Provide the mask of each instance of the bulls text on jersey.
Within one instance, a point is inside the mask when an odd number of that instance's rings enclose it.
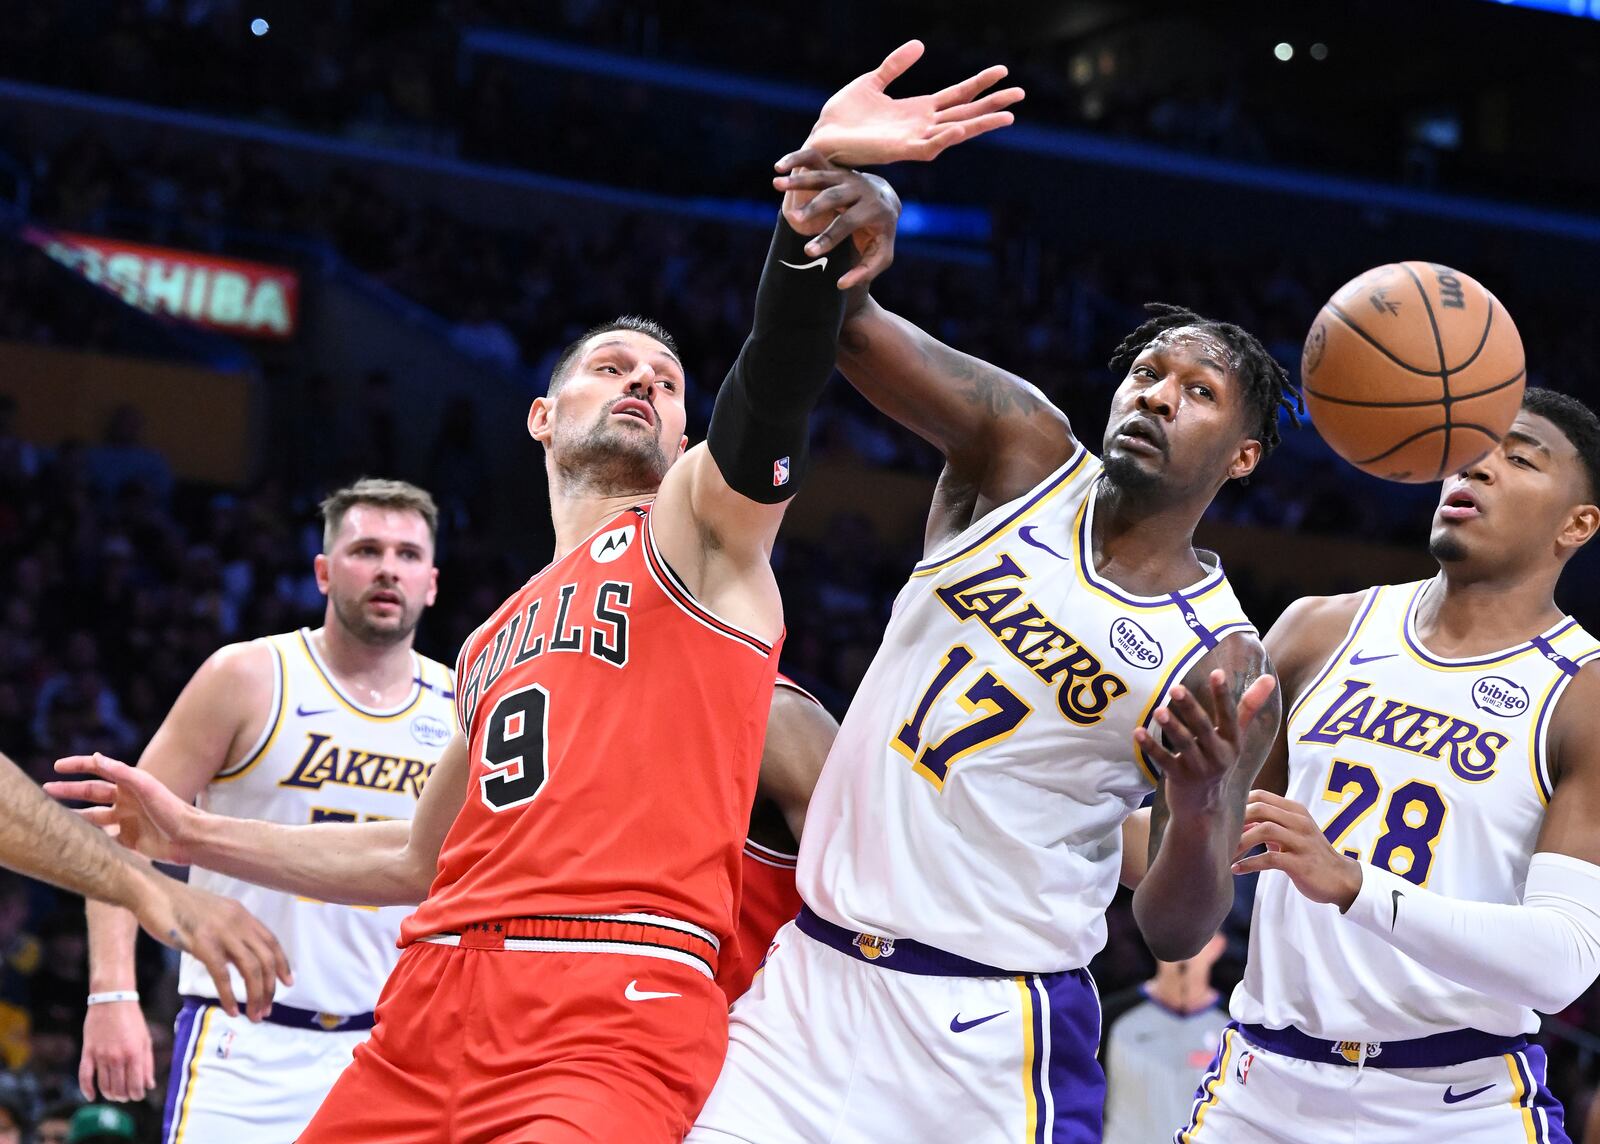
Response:
[[[628,611],[633,595],[632,583],[611,580],[600,584],[592,600],[577,599],[579,584],[563,584],[558,591],[558,601],[553,617],[548,615],[541,621],[542,598],[534,598],[526,607],[504,619],[472,663],[459,687],[463,726],[471,727],[478,700],[509,666],[516,666],[548,654],[569,653],[586,654],[619,669],[628,663]]]

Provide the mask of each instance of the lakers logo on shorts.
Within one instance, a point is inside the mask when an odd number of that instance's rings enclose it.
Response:
[[[316,1014],[315,1021],[325,1031],[334,1031],[346,1023],[349,1018],[345,1016],[325,1012]]]
[[[863,957],[869,960],[875,960],[879,958],[888,958],[894,954],[894,940],[860,932],[854,938],[852,944],[857,947]]]
[[[1379,1056],[1382,1050],[1380,1044],[1375,1042],[1341,1041],[1337,1043],[1335,1051],[1344,1059],[1351,1064],[1360,1064],[1364,1057],[1371,1058]]]

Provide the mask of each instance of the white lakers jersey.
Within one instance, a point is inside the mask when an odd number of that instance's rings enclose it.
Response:
[[[424,784],[453,733],[453,672],[443,665],[413,653],[414,679],[410,693],[400,705],[384,711],[363,707],[340,690],[303,630],[266,638],[276,670],[272,713],[257,743],[241,762],[218,774],[199,796],[199,805],[212,813],[291,824],[412,818]],[[207,890],[238,899],[277,936],[295,973],[293,986],[278,985],[276,1000],[285,1005],[343,1016],[370,1012],[397,957],[398,928],[411,907],[354,907],[302,899],[196,867],[190,882]],[[180,992],[214,998],[216,990],[204,965],[184,954],[180,971]]]
[[[1519,902],[1550,790],[1544,742],[1557,702],[1580,665],[1600,654],[1600,643],[1569,617],[1534,639],[1496,654],[1449,660],[1429,653],[1416,633],[1418,603],[1443,585],[1434,581],[1370,589],[1344,640],[1288,714],[1288,797],[1308,807],[1335,848],[1451,898],[1508,904]],[[1539,1027],[1532,1011],[1449,981],[1340,917],[1336,908],[1302,898],[1284,873],[1263,872],[1256,892],[1247,972],[1230,1006],[1236,1019],[1333,1040],[1399,1040],[1466,1028],[1509,1037]]]
[[[803,898],[819,915],[855,931],[919,941],[999,969],[1042,974],[1085,966],[1105,942],[1104,914],[1118,883],[1122,821],[1151,790],[1156,777],[1148,759],[1136,758],[1132,731],[1150,722],[1163,694],[1223,637],[1251,629],[1219,565],[1183,591],[1155,598],[1134,597],[1096,574],[1092,553],[1094,499],[1102,465],[1081,446],[1073,458],[1028,494],[987,514],[917,567],[898,598],[882,644],[851,705],[815,790],[800,853],[797,881]]]

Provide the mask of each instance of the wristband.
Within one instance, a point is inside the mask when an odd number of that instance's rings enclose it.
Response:
[[[138,991],[132,989],[90,993],[87,998],[87,1004],[91,1006],[101,1004],[119,1002],[138,1002],[140,998]]]

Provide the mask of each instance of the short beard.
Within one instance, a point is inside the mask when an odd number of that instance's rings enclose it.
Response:
[[[608,424],[609,410],[584,433],[562,443],[555,457],[556,467],[568,491],[581,490],[600,496],[613,496],[656,492],[670,465],[656,436],[634,438],[631,432]]]
[[[1106,482],[1122,492],[1136,496],[1146,493],[1160,486],[1162,482],[1161,473],[1145,469],[1132,459],[1125,455],[1107,450],[1103,465]]]
[[[413,612],[404,606],[399,621],[395,627],[378,626],[370,622],[361,611],[360,599],[356,601],[354,608],[347,609],[346,603],[339,596],[330,596],[335,615],[341,626],[356,640],[366,646],[381,648],[394,646],[411,638],[420,622],[422,609],[418,608]]]
[[[1459,537],[1446,531],[1430,538],[1429,549],[1430,555],[1440,564],[1460,562],[1468,558],[1469,553]]]

